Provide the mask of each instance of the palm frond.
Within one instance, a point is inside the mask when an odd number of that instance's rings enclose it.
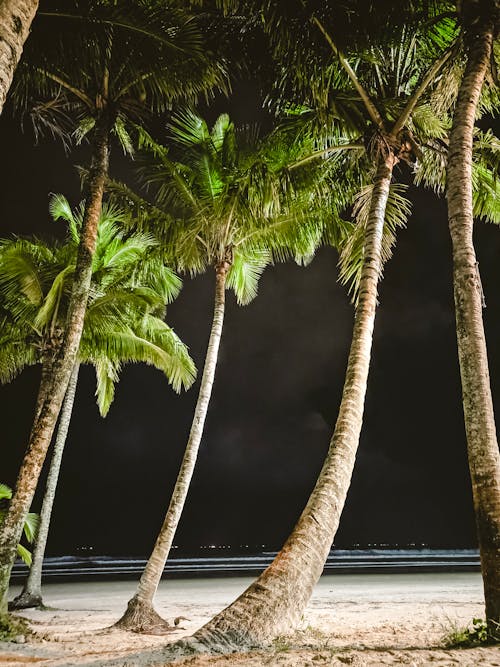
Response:
[[[473,163],[472,172],[473,202],[473,211],[474,217],[493,223],[500,224],[500,183],[498,179],[498,174],[489,169],[482,164]]]
[[[139,330],[136,334],[133,329],[113,331],[111,335],[98,341],[93,341],[93,349],[105,351],[106,364],[111,368],[117,368],[117,364],[142,362],[153,366],[164,373],[175,392],[180,392],[182,388],[188,389],[194,380],[195,373],[194,365],[185,348],[175,334],[157,330],[153,334],[150,324],[148,337],[139,334],[146,332]],[[104,369],[99,379],[103,384],[103,396],[107,397],[103,404],[107,404],[111,389],[109,385],[111,381],[116,382],[117,378],[108,374],[108,379],[104,380]],[[89,359],[92,359],[92,354],[89,350]],[[84,361],[86,356],[82,354]]]
[[[80,221],[73,211],[66,197],[61,194],[52,194],[49,200],[49,212],[54,221],[62,219],[70,224],[75,230],[78,228]]]
[[[365,249],[365,231],[369,219],[373,187],[373,183],[364,187],[357,196],[354,206],[353,212],[356,222],[351,234],[347,237],[341,249],[339,260],[340,276],[340,281],[349,288],[353,300],[357,299],[360,278],[364,261]],[[408,188],[401,184],[394,183],[390,186],[386,209],[381,252],[382,266],[390,259],[395,242],[398,228],[405,227],[411,212],[411,205],[409,201],[403,194]]]
[[[100,413],[102,417],[106,417],[109,411],[111,405],[114,399],[115,391],[115,385],[119,380],[119,375],[120,365],[112,363],[108,357],[104,356],[95,359],[93,363],[96,374],[96,391],[95,393]]]
[[[113,127],[113,130],[118,139],[123,150],[124,154],[128,155],[132,157],[134,154],[134,149],[132,139],[128,130],[127,131],[126,123],[123,117],[118,116]]]
[[[164,372],[175,391],[180,392],[182,388],[187,389],[191,386],[196,377],[196,368],[194,362],[189,354],[188,348],[180,339],[174,331],[162,319],[147,313],[141,320],[137,329],[138,334],[145,338],[149,339],[168,356],[168,364],[163,368],[157,367]]]
[[[148,258],[137,267],[133,275],[133,281],[148,286],[156,292],[161,298],[164,303],[168,305],[174,301],[180,293],[182,286],[182,281],[178,275],[168,266],[164,262],[160,254],[156,256],[152,252]]]
[[[22,327],[18,324],[4,319],[0,324],[0,383],[5,384],[10,382],[22,372],[27,367],[39,363],[40,359],[40,351],[33,334],[31,327]]]
[[[0,286],[10,302],[20,292],[28,304],[32,306],[37,306],[42,302],[44,295],[43,279],[39,271],[40,264],[51,255],[49,250],[41,244],[34,243],[22,239],[18,239],[13,242],[3,241],[0,247]]]
[[[142,313],[156,309],[164,304],[162,297],[154,290],[146,286],[139,285],[135,286],[129,286],[108,288],[105,293],[94,296],[91,301],[87,310],[85,324],[87,327],[92,328],[96,326],[96,322],[104,322],[106,318],[120,317],[122,313],[125,317],[128,310]]]
[[[34,542],[39,526],[40,520],[39,515],[31,512],[27,514],[23,528],[24,535],[29,543]],[[32,559],[30,551],[21,544],[17,544],[17,555],[24,561],[26,565],[31,566]],[[12,489],[8,486],[6,484],[0,483],[0,500],[10,500],[12,497]],[[0,509],[0,527],[4,520],[6,513],[6,509]]]
[[[24,534],[27,540],[30,544],[34,542],[36,538],[40,523],[40,519],[39,515],[35,513],[29,512],[26,517],[23,529]]]
[[[74,139],[77,146],[81,144],[90,134],[95,127],[96,123],[96,119],[94,116],[85,114],[78,121],[75,128],[72,133],[72,138]]]
[[[226,286],[233,290],[236,296],[239,305],[246,305],[252,301],[257,295],[258,283],[265,268],[271,261],[271,256],[270,252],[264,249],[254,249],[256,250],[237,251],[234,255],[232,264],[227,276]]]
[[[38,311],[33,321],[33,326],[37,329],[42,330],[51,326],[55,327],[58,322],[59,313],[58,311],[60,306],[64,288],[67,284],[67,280],[74,274],[75,265],[69,265],[59,272],[52,283],[44,299],[42,306]]]
[[[32,555],[30,551],[25,547],[21,544],[18,544],[16,549],[19,557],[28,567],[31,567],[32,563]]]
[[[0,483],[0,500],[3,499],[11,499],[12,497],[12,489],[8,486],[6,484]]]
[[[414,181],[416,185],[422,185],[433,190],[437,194],[444,194],[446,183],[447,144],[440,142],[432,142],[421,149],[421,155],[415,168],[414,173]]]
[[[168,125],[170,135],[175,143],[182,147],[192,149],[197,146],[208,146],[211,141],[211,133],[205,120],[188,108],[187,110],[177,113],[171,120]]]
[[[500,220],[499,176],[500,172],[500,141],[490,130],[485,132],[477,128],[474,136],[472,170],[472,183],[473,213],[476,218],[499,224]],[[433,190],[438,194],[444,194],[446,185],[447,145],[447,141],[432,141],[422,149],[422,155],[415,170],[415,184],[424,186]]]

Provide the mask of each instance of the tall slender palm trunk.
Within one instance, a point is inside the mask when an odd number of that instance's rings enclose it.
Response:
[[[121,628],[137,632],[152,633],[170,629],[168,625],[153,608],[153,599],[162,576],[183,509],[196,463],[213,386],[224,319],[226,277],[229,265],[224,261],[216,269],[216,277],[213,320],[200,388],[189,437],[177,479],[165,518],[154,547],[140,580],[135,594],[129,602],[125,613],[116,625]]]
[[[9,604],[9,609],[23,609],[43,605],[41,585],[42,581],[42,568],[52,512],[64,449],[72,414],[77,385],[80,365],[77,361],[71,375],[61,411],[57,433],[49,471],[47,479],[45,493],[40,514],[40,522],[34,550],[32,564],[21,594]]]
[[[497,632],[500,619],[500,461],[490,384],[486,344],[482,316],[482,291],[473,242],[472,164],[472,149],[474,126],[477,107],[485,75],[489,67],[494,36],[498,26],[498,8],[496,22],[493,9],[487,20],[482,20],[468,37],[470,46],[467,64],[458,97],[450,138],[447,179],[447,194],[449,223],[453,252],[453,272],[457,338],[469,464],[480,552],[487,616],[491,629]]]
[[[0,615],[7,611],[7,596],[11,569],[16,557],[16,548],[22,533],[24,522],[32,501],[40,474],[55,428],[62,404],[76,359],[82,332],[92,273],[92,261],[95,250],[98,222],[102,206],[105,182],[108,173],[110,121],[104,115],[97,122],[94,132],[92,161],[89,177],[89,190],[83,223],[63,344],[53,363],[50,391],[44,400],[38,416],[32,428],[28,447],[24,457],[16,483],[16,488],[1,528],[0,537]]]
[[[24,44],[29,34],[31,24],[38,8],[39,0],[0,0],[0,113],[1,115],[8,91],[10,87],[16,67],[21,57]]]
[[[364,258],[359,291],[359,300],[356,308],[352,340],[342,398],[337,421],[328,452],[318,480],[305,508],[293,531],[273,562],[239,598],[216,616],[190,638],[179,642],[179,648],[227,652],[236,647],[249,647],[265,643],[281,632],[287,632],[297,624],[321,574],[338,526],[350,483],[361,430],[372,343],[372,338],[377,301],[377,286],[381,271],[381,244],[386,206],[393,167],[397,159],[392,153],[380,159],[375,179],[364,249]]]

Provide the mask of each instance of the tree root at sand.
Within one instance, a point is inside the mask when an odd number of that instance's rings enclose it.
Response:
[[[33,608],[43,608],[44,606],[43,601],[41,595],[33,594],[24,591],[8,603],[8,609],[12,611]]]
[[[154,609],[151,604],[145,602],[134,596],[129,602],[125,613],[116,623],[114,627],[124,630],[142,634],[161,635],[174,631],[175,627],[171,625],[158,614]]]

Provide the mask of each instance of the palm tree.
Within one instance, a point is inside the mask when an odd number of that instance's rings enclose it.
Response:
[[[92,158],[87,180],[87,197],[63,342],[52,362],[47,384],[51,388],[40,395],[40,407],[30,435],[28,448],[19,473],[14,494],[0,534],[0,614],[5,612],[9,578],[25,514],[29,509],[46,453],[49,446],[78,352],[90,287],[98,224],[108,172],[110,139],[114,133],[128,153],[132,149],[126,125],[129,121],[140,122],[148,112],[164,110],[181,99],[194,99],[199,94],[224,85],[225,76],[221,65],[204,46],[196,19],[182,9],[183,3],[145,0],[125,4],[102,0],[78,0],[69,11],[66,2],[55,2],[37,16],[31,39],[27,42],[26,57],[18,71],[13,98],[18,107],[27,109],[29,100],[39,97],[41,101],[32,112],[38,122],[37,127],[48,127],[52,132],[62,134],[67,118],[78,121],[76,137],[90,136]],[[43,31],[47,21],[58,19],[60,28],[56,39],[50,31]]]
[[[0,116],[14,75],[14,73],[22,54],[24,44],[29,34],[31,24],[38,8],[39,0],[4,0],[0,5]]]
[[[80,363],[91,363],[96,368],[98,404],[102,415],[106,416],[114,395],[114,387],[122,364],[128,362],[146,362],[163,371],[175,390],[189,387],[194,379],[194,365],[185,347],[163,320],[165,305],[178,295],[181,280],[158,258],[156,241],[149,235],[136,233],[124,236],[119,227],[123,222],[123,215],[116,207],[105,205],[100,218],[96,252],[94,256],[92,287],[78,356],[64,400],[41,512],[41,520],[31,569],[22,594],[9,606],[16,609],[42,605],[41,570],[60,467],[74,400]],[[84,212],[83,205],[73,212],[64,196],[53,196],[50,208],[53,219],[64,219],[73,233],[64,245],[46,245],[21,239],[4,241],[0,248],[2,308],[5,314],[0,357],[0,381],[9,381],[26,366],[41,362],[56,353],[61,340],[70,293],[71,280]]]
[[[312,11],[307,3],[300,2],[300,18],[295,25],[302,32],[300,37],[291,31],[294,25],[271,11],[268,29],[278,41],[276,48],[283,60],[280,87],[284,98],[289,104],[291,90],[303,95],[302,108],[297,104],[291,108],[307,117],[315,107],[320,110],[318,127],[325,128],[318,136],[318,155],[337,161],[352,173],[357,171],[360,188],[353,206],[358,225],[345,241],[341,255],[341,279],[353,285],[356,301],[353,334],[341,404],[330,447],[314,489],[294,529],[274,561],[238,599],[212,619],[191,638],[180,643],[189,650],[215,650],[227,652],[238,646],[250,646],[266,642],[280,632],[289,631],[299,620],[321,573],[336,532],[349,487],[361,430],[377,299],[377,288],[384,262],[389,257],[396,230],[409,216],[409,202],[400,194],[404,186],[392,183],[394,166],[406,162],[413,163],[420,152],[419,135],[445,132],[440,123],[426,122],[427,98],[445,62],[450,58],[455,26],[446,16],[431,22],[431,29],[423,22],[410,29],[401,26],[383,48],[364,49],[351,58],[340,50],[335,40],[335,10],[327,7]],[[327,54],[318,46],[318,34],[328,48]],[[313,31],[309,42],[303,37],[308,25]]]
[[[500,220],[500,208],[497,187],[498,162],[500,143],[491,130],[483,131],[474,127],[475,119],[486,114],[494,114],[500,106],[498,90],[492,79],[483,85],[493,55],[491,45],[498,16],[493,5],[483,6],[484,15],[477,15],[473,7],[463,4],[461,13],[462,23],[461,46],[466,53],[461,53],[449,64],[430,101],[434,112],[445,119],[446,135],[437,142],[431,139],[425,148],[415,171],[415,182],[430,187],[438,194],[447,194],[454,263],[454,278],[456,323],[469,463],[481,560],[487,617],[492,634],[497,632],[499,620],[500,557],[497,546],[500,535],[500,464],[489,381],[488,363],[481,310],[484,305],[484,297],[472,239],[473,219],[481,219],[498,224]]]
[[[141,170],[143,179],[155,194],[154,204],[149,204],[123,186],[115,185],[114,191],[136,207],[140,223],[164,228],[165,247],[170,248],[178,269],[195,273],[209,267],[215,272],[214,312],[200,389],[185,453],[163,524],[135,594],[117,625],[122,628],[144,632],[159,631],[167,625],[154,610],[153,599],[163,572],[186,498],[196,461],[212,391],[223,324],[226,288],[234,289],[239,305],[247,304],[256,296],[258,281],[264,269],[272,260],[294,256],[297,261],[311,257],[323,235],[322,216],[335,221],[334,209],[319,209],[305,186],[289,176],[286,184],[284,176],[285,155],[290,158],[277,139],[266,154],[254,128],[237,130],[226,114],[218,117],[211,130],[204,120],[191,111],[176,117],[170,125],[170,141],[175,158],[167,148],[158,144],[148,135],[141,133],[141,144],[151,156]],[[312,224],[313,213],[317,216]]]
[[[446,188],[450,234],[452,242],[454,294],[457,337],[469,464],[483,577],[487,621],[492,634],[497,634],[500,621],[500,460],[490,385],[486,344],[482,316],[482,291],[473,240],[473,221],[474,212],[472,170],[474,129],[484,82],[494,56],[493,45],[500,27],[500,3],[496,0],[481,2],[464,0],[458,4],[467,57],[467,62],[458,94],[449,143]]]

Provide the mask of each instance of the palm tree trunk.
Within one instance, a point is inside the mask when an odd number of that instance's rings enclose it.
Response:
[[[29,34],[31,24],[38,8],[39,0],[0,0],[0,114],[1,114],[14,73],[21,56],[24,44]]]
[[[97,230],[109,161],[109,145],[110,123],[104,115],[97,123],[94,132],[92,162],[89,177],[89,192],[84,216],[64,339],[61,349],[54,361],[52,372],[50,392],[44,401],[38,418],[33,425],[27,450],[22,463],[16,484],[16,488],[3,523],[0,535],[0,615],[7,611],[7,595],[11,569],[16,557],[16,548],[21,536],[26,515],[29,510],[47,451],[49,447],[76,358],[82,331],[92,273],[92,262],[96,244]]]
[[[39,388],[36,401],[34,422],[38,419],[44,402],[49,394],[52,366],[52,361],[49,355],[44,354],[42,359],[41,370],[41,375]]]
[[[22,609],[43,606],[41,586],[42,580],[42,568],[52,512],[63,454],[72,413],[76,391],[80,364],[76,362],[68,385],[61,412],[56,439],[46,485],[46,489],[40,514],[40,522],[32,562],[27,579],[20,595],[9,604],[9,609]]]
[[[139,582],[136,593],[129,602],[125,613],[116,625],[121,628],[137,632],[157,633],[171,628],[157,613],[153,607],[153,599],[160,581],[172,544],[186,499],[197,458],[213,386],[223,325],[225,302],[225,285],[229,264],[223,261],[216,269],[216,277],[213,320],[199,393],[189,436],[181,466],[165,518],[151,555]]]
[[[498,632],[500,617],[500,461],[490,384],[486,344],[482,316],[482,291],[473,243],[473,214],[471,166],[474,125],[477,107],[485,75],[489,66],[496,26],[493,15],[479,22],[469,38],[470,47],[467,64],[458,97],[450,138],[447,179],[447,196],[450,234],[452,239],[454,292],[458,349],[469,464],[480,552],[486,607],[486,614],[491,630]]]
[[[382,267],[381,256],[381,245],[386,205],[393,167],[397,160],[391,152],[379,162],[374,184],[369,220],[367,225],[358,303],[356,309],[352,340],[339,414],[326,459],[314,489],[296,526],[273,562],[238,599],[187,640],[182,640],[177,644],[188,650],[205,650],[227,652],[236,647],[250,647],[265,643],[281,632],[289,632],[298,622],[311,596],[313,589],[321,574],[338,526],[350,483],[360,435],[371,352],[373,330],[377,301],[377,286]]]

